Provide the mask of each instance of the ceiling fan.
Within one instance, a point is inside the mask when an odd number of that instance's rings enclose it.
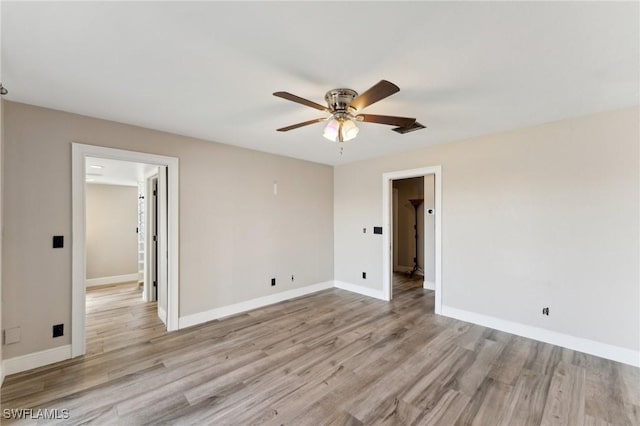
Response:
[[[323,136],[329,140],[343,142],[355,138],[359,131],[356,122],[367,122],[395,126],[392,130],[402,134],[425,128],[425,126],[417,122],[415,118],[367,114],[359,114],[361,110],[399,91],[399,87],[388,81],[382,80],[360,95],[352,89],[340,88],[328,91],[324,96],[328,106],[324,106],[284,91],[272,93],[275,96],[331,114],[327,117],[319,118],[276,129],[283,132],[328,120]]]

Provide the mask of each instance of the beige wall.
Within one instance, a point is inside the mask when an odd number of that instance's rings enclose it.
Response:
[[[535,127],[427,148],[413,152],[335,167],[334,174],[335,244],[335,279],[381,290],[382,258],[381,241],[362,238],[362,224],[382,222],[382,173],[442,164],[442,255],[443,305],[635,350],[640,348],[639,201],[639,115],[638,107],[550,123]],[[550,306],[551,316],[540,315],[543,306]],[[360,271],[370,271],[367,281],[359,279]],[[409,136],[428,138],[428,130]]]
[[[22,326],[22,342],[5,348],[7,358],[68,344],[71,315],[71,141],[178,157],[180,162],[179,228],[180,298],[179,315],[183,316],[333,279],[333,169],[328,166],[57,111],[7,101],[5,105],[5,175],[4,306],[4,326]],[[66,336],[55,340],[51,339],[51,324],[65,323]],[[65,234],[65,249],[51,249],[51,235]],[[278,196],[273,195],[273,181],[278,181]],[[270,287],[270,277],[279,279],[276,287]]]
[[[138,274],[138,237],[136,231],[137,225],[138,191],[136,187],[114,185],[86,184],[86,248],[87,252],[86,267],[86,278],[91,279],[132,274]]]

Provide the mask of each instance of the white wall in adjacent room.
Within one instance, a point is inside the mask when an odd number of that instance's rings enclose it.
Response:
[[[137,212],[138,200],[138,191],[136,187],[117,185],[93,184],[87,184],[86,189],[86,279],[92,279],[137,274],[138,270],[138,237],[136,231],[138,224]]]

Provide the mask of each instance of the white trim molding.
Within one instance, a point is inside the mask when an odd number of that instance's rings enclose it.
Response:
[[[334,280],[320,283],[281,292],[221,307],[198,313],[185,316],[179,318],[179,328],[181,329],[208,322],[217,319],[252,310],[298,297],[303,296],[320,291],[333,288],[334,286]]]
[[[138,281],[138,273],[128,274],[115,276],[103,277],[88,279],[86,279],[86,287],[98,286],[103,285],[114,284]]]
[[[445,305],[440,313],[445,316],[498,330],[539,341],[619,362],[640,368],[640,352],[625,348],[591,340],[519,323],[473,312],[450,307]]]
[[[390,301],[392,297],[392,274],[393,256],[392,235],[393,229],[391,221],[392,215],[392,180],[403,179],[430,175],[434,175],[434,195],[435,229],[434,235],[435,247],[435,314],[441,314],[442,304],[442,220],[442,169],[440,165],[382,173],[382,222],[383,226],[382,243],[382,289],[384,296],[384,300]],[[427,239],[424,239],[426,253]]]
[[[168,167],[168,200],[167,204],[168,228],[168,253],[167,257],[168,283],[167,330],[173,331],[178,329],[179,309],[179,263],[178,259],[179,225],[179,162],[178,158],[146,153],[89,145],[78,143],[72,143],[72,294],[71,355],[74,357],[83,355],[86,351],[85,332],[85,297],[86,263],[85,168],[86,157],[94,157],[117,160],[130,161]]]
[[[3,370],[6,375],[10,375],[40,367],[69,359],[71,358],[71,344],[58,347],[7,359],[3,360]]]
[[[423,288],[429,290],[435,290],[435,282],[425,280],[424,282],[423,280]]]
[[[385,295],[383,291],[362,286],[350,283],[339,281],[335,281],[334,287],[340,289],[370,297],[386,301]]]
[[[166,322],[167,315],[166,311],[158,304],[157,309],[160,320],[166,325],[165,320]]]

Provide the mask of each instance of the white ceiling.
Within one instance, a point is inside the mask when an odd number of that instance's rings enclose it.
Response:
[[[9,91],[8,99],[329,164],[339,164],[540,123],[640,104],[639,3],[589,2],[462,2],[352,2],[348,3],[320,2],[189,2],[100,2],[2,2],[2,82]],[[366,123],[355,140],[344,143],[344,154],[340,156],[338,146],[322,138],[322,123],[280,134],[274,129],[324,115],[319,111],[271,96],[274,91],[288,91],[321,104],[326,90],[344,86],[362,92],[381,79],[393,81],[402,91],[364,110],[368,113],[415,117],[429,128],[405,135],[395,134],[388,126]]]
[[[157,170],[157,166],[141,163],[90,157],[86,157],[85,166],[86,167],[85,174],[87,183],[104,184],[131,186],[137,186],[138,182],[142,181],[153,172]]]

